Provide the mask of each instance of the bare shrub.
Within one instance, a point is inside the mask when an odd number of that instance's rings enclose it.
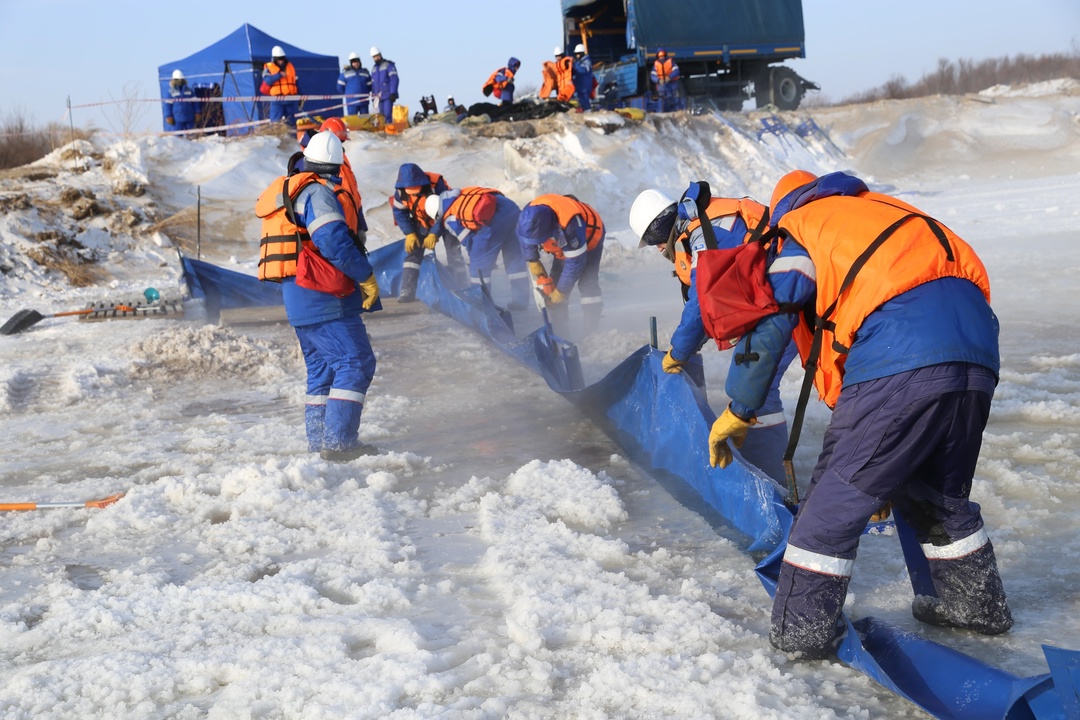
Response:
[[[111,128],[126,138],[132,137],[151,104],[142,101],[140,84],[136,82],[124,84],[121,98],[117,99],[110,94],[113,103],[105,114]]]
[[[880,87],[850,96],[842,100],[840,104],[864,103],[884,99],[907,99],[937,94],[948,95],[975,93],[997,85],[1019,85],[1068,78],[1080,79],[1080,48],[1071,52],[1036,56],[1022,54],[978,61],[967,59],[952,61],[942,58],[935,69],[913,83],[898,75],[892,77]]]
[[[42,126],[35,125],[24,109],[16,109],[8,112],[0,123],[0,169],[16,168],[38,160],[71,140],[71,130],[58,123],[52,123]],[[87,139],[92,131],[76,129],[75,134],[78,139]]]

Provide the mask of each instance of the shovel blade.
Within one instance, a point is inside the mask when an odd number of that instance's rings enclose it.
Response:
[[[28,328],[47,317],[31,309],[24,309],[19,311],[0,327],[0,335],[9,335],[17,333]]]

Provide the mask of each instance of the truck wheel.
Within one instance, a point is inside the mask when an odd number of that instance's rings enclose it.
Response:
[[[789,111],[797,109],[803,96],[803,86],[800,78],[792,69],[785,67],[774,67],[770,75],[771,93],[773,102],[779,110]]]

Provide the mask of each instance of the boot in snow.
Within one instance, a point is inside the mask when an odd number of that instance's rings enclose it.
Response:
[[[917,595],[912,604],[912,614],[919,621],[936,626],[968,629],[984,635],[998,635],[1012,628],[1013,620],[997,567],[992,545],[989,540],[977,550],[960,558],[950,559],[929,559],[931,579],[939,597]]]

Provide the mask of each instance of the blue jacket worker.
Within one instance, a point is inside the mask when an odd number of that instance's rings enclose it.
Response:
[[[968,498],[999,372],[998,321],[989,304],[990,290],[986,270],[972,248],[941,223],[897,198],[870,192],[862,180],[840,172],[818,177],[796,170],[780,179],[772,195],[770,225],[782,233],[768,261],[767,276],[778,303],[813,307],[818,334],[808,325],[807,312],[779,313],[761,320],[749,334],[756,355],[731,364],[725,387],[731,402],[710,433],[711,462],[724,466],[732,459],[727,442],[744,436],[762,405],[790,337],[794,337],[804,364],[816,357],[815,387],[833,413],[807,493],[799,507],[783,558],[772,614],[770,642],[779,649],[809,659],[828,657],[842,636],[841,614],[860,538],[868,520],[886,504],[912,528],[926,558],[935,595],[916,595],[912,615],[922,622],[992,635],[1007,631],[1013,622],[979,506]]]
[[[171,99],[163,103],[165,129],[172,131],[194,130],[197,123],[201,121],[200,104],[194,100],[195,96],[193,90],[188,84],[181,70],[175,69],[172,74],[169,86],[169,95]]]
[[[591,100],[595,85],[595,80],[591,60],[587,53],[584,45],[579,43],[574,49],[573,74],[573,82],[578,103],[578,112],[591,110]]]
[[[304,150],[304,170],[317,174],[319,181],[305,185],[295,199],[297,225],[306,233],[321,256],[358,284],[358,290],[344,297],[299,286],[295,277],[283,278],[283,299],[289,322],[294,327],[307,367],[306,427],[309,449],[332,461],[348,460],[374,450],[359,441],[358,430],[367,392],[375,373],[376,360],[360,313],[373,308],[378,299],[378,285],[366,254],[355,243],[335,192],[339,187],[343,151],[341,142],[332,132],[324,131],[312,137]]]
[[[683,287],[685,302],[679,323],[670,340],[671,347],[661,363],[666,373],[678,374],[694,354],[698,353],[709,339],[703,322],[697,289],[697,265],[699,254],[707,248],[695,202],[678,203],[659,190],[651,189],[642,192],[631,206],[630,225],[640,239],[639,247],[656,246],[675,266],[675,272]],[[740,449],[742,457],[780,483],[785,481],[783,458],[788,439],[788,430],[779,388],[783,376],[797,352],[794,342],[789,342],[770,384],[766,398]],[[760,235],[768,223],[768,208],[749,198],[712,198],[705,212],[713,228],[718,249],[734,248]],[[684,198],[697,190],[696,183],[684,194]]]
[[[345,66],[337,81],[338,93],[350,96],[344,99],[345,115],[354,115],[361,114],[361,108],[367,108],[371,86],[371,72],[362,66],[362,62],[358,54],[354,52],[348,55],[349,64]]]
[[[599,271],[606,230],[597,212],[590,206],[569,195],[546,194],[538,197],[523,208],[518,220],[517,233],[524,258],[538,290],[545,298],[549,317],[557,333],[566,333],[568,321],[567,299],[575,284],[579,290],[586,334],[598,330],[603,303],[599,279]],[[553,257],[550,274],[540,260],[541,249]]]
[[[512,104],[515,90],[514,77],[521,64],[517,58],[511,57],[508,61],[507,65],[493,72],[484,85],[482,91],[485,97],[493,95],[500,100],[500,104]]]
[[[371,113],[382,113],[386,122],[391,122],[393,107],[399,96],[398,91],[399,80],[395,63],[389,60],[384,59],[378,47],[371,47],[370,52],[373,62],[371,73]]]
[[[425,214],[435,222],[425,241],[425,249],[433,249],[438,238],[454,237],[468,251],[470,279],[472,286],[488,283],[500,255],[510,283],[511,297],[508,309],[521,310],[527,306],[530,289],[529,276],[516,233],[520,209],[514,202],[495,189],[468,187],[427,196],[425,203]]]
[[[420,269],[425,251],[425,242],[434,248],[437,238],[430,235],[434,222],[424,211],[424,201],[428,196],[446,191],[451,188],[440,173],[426,172],[414,163],[406,163],[400,166],[394,193],[389,200],[395,224],[405,236],[405,251],[398,298],[399,303],[415,302]],[[455,237],[448,236],[443,243],[448,265],[458,276],[465,271],[460,245]]]

